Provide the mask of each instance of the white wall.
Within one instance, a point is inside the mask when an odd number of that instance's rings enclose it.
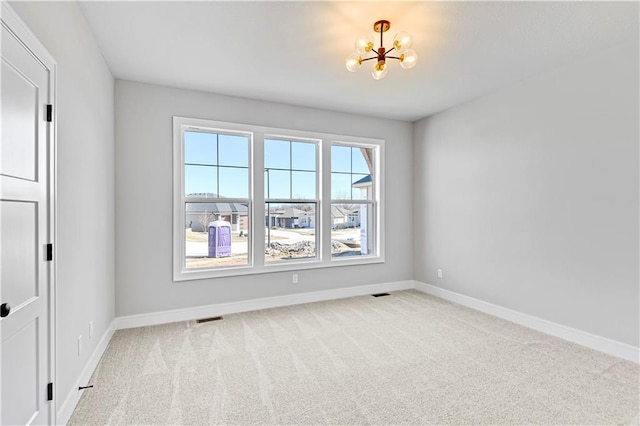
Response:
[[[114,112],[114,81],[76,2],[10,2],[11,6],[57,61],[57,219],[56,262],[57,272],[56,303],[57,307],[56,324],[57,342],[56,351],[57,371],[55,396],[58,409],[65,398],[72,392],[76,381],[101,337],[105,334],[114,317]],[[83,335],[84,350],[81,356],[77,355],[77,337]],[[89,339],[89,323],[94,320],[94,338]]]
[[[116,315],[122,316],[327,289],[413,279],[413,264],[411,235],[412,215],[412,123],[378,119],[326,111],[117,80],[116,91]],[[172,276],[172,119],[173,115],[214,120],[386,139],[386,264],[299,271],[300,284],[292,286],[290,273],[277,273],[173,283]]]
[[[415,190],[414,235],[416,280],[635,346],[639,345],[639,110],[638,101],[639,49],[637,41],[630,41],[479,99],[417,122],[415,126],[414,165]],[[444,277],[438,280],[436,270],[444,268]]]

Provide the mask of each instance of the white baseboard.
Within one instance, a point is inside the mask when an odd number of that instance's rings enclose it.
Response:
[[[112,321],[99,342],[76,381],[74,383],[73,387],[58,410],[56,417],[56,424],[65,426],[71,417],[83,391],[78,390],[78,387],[86,385],[89,381],[98,364],[110,341],[115,330],[115,321]]]
[[[122,329],[170,323],[250,311],[322,301],[393,291],[404,290],[414,288],[414,281],[400,281],[395,282],[317,291],[241,301],[159,312],[119,317],[115,318],[115,329]]]
[[[637,363],[640,361],[640,348],[553,322],[506,308],[435,286],[415,281],[414,288],[425,293],[501,318],[553,336],[599,351]]]

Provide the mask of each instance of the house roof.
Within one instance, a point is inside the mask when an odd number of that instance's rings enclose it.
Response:
[[[186,203],[186,213],[202,213],[225,214],[238,213],[244,215],[248,214],[248,209],[246,205],[238,203],[223,203],[220,202],[216,203]]]
[[[333,205],[331,207],[331,213],[332,217],[342,217],[346,216],[350,213],[352,213],[358,211],[358,209],[349,209],[345,207]]]
[[[357,181],[352,184],[352,187],[362,187],[371,186],[372,184],[372,179],[371,175],[368,175],[363,178]]]
[[[290,208],[271,210],[270,214],[274,217],[285,218],[298,218],[302,216],[305,216],[308,212],[299,209],[288,207]]]
[[[237,203],[213,202],[209,203],[205,202],[186,202],[186,213],[201,213],[226,214],[237,213],[246,215],[248,212],[248,208],[245,204]],[[223,198],[214,193],[191,193],[186,195],[187,197],[208,198]]]
[[[207,198],[225,198],[223,197],[219,197],[217,194],[213,193],[190,193],[185,195],[188,197]]]

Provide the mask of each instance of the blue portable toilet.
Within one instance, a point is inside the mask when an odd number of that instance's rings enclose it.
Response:
[[[232,241],[231,228],[231,223],[224,221],[218,220],[209,223],[208,230],[208,257],[218,258],[231,256],[231,245]]]

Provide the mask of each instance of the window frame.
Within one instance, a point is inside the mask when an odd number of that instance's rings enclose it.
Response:
[[[289,169],[266,167],[264,160],[262,166],[263,173],[267,170],[267,181],[265,186],[269,187],[268,170],[287,170],[291,173],[290,180],[290,198],[268,197],[269,191],[263,194],[265,202],[265,215],[267,212],[266,204],[315,204],[315,216],[316,220],[315,231],[315,258],[283,259],[269,261],[265,259],[264,265],[270,267],[274,265],[284,264],[288,264],[292,265],[297,263],[314,262],[320,260],[322,244],[322,222],[320,214],[321,201],[320,178],[321,174],[320,165],[321,146],[322,140],[317,138],[284,136],[265,133],[263,140],[278,141],[287,142],[291,144],[296,143],[303,143],[312,144],[315,149],[315,167],[313,171],[315,174],[315,197],[312,199],[298,198],[294,198],[293,193],[293,171],[310,172],[309,170],[294,169],[293,165],[292,144],[290,147],[290,162]],[[263,142],[263,149],[267,145]]]
[[[173,282],[214,278],[311,269],[384,263],[385,234],[384,227],[385,141],[380,139],[287,129],[176,116],[173,116]],[[235,202],[249,203],[249,224],[248,261],[247,265],[210,268],[186,269],[184,235],[185,211],[184,176],[184,131],[202,131],[249,135],[249,194],[249,199]],[[266,212],[266,196],[264,189],[264,140],[271,138],[298,141],[313,141],[317,143],[316,170],[317,193],[316,228],[316,259],[299,259],[266,263],[264,249],[257,251],[257,247],[265,247],[264,219]],[[369,147],[375,149],[374,164],[377,179],[374,188],[374,249],[375,255],[351,256],[340,259],[333,258],[331,252],[331,146],[335,143]],[[237,199],[224,199],[227,203]],[[206,202],[216,202],[207,198]],[[364,200],[352,200],[359,203]]]
[[[372,185],[373,198],[369,199],[353,198],[353,187],[351,189],[349,198],[329,198],[330,205],[349,204],[361,206],[365,205],[371,207],[374,224],[372,228],[372,232],[374,240],[373,249],[375,254],[369,254],[365,255],[361,258],[372,257],[376,257],[380,248],[377,243],[380,230],[378,226],[380,220],[378,215],[380,207],[378,187],[381,185],[373,178]],[[372,148],[371,144],[366,144],[348,141],[341,139],[339,140],[333,140],[330,147],[337,146],[349,147],[353,153],[353,148]],[[380,154],[377,149],[373,149],[373,155],[374,177],[380,172],[381,168],[378,163]],[[353,172],[353,154],[351,154],[351,159],[350,172],[334,172],[331,168],[328,172],[331,178],[334,173],[343,174],[348,174],[353,177],[354,174],[362,174]],[[331,255],[331,261],[337,264],[347,261],[349,259]]]

